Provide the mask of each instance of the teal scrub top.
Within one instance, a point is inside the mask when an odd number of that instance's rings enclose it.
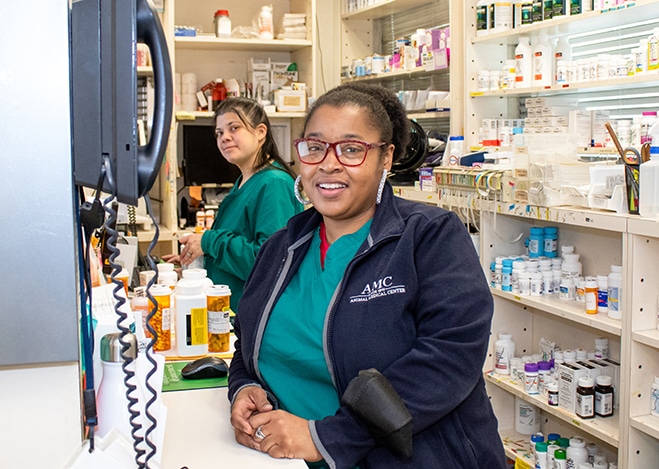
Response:
[[[295,415],[308,420],[319,420],[335,414],[340,405],[339,397],[330,377],[323,348],[323,332],[327,311],[332,297],[345,272],[347,266],[367,237],[371,224],[371,220],[355,233],[343,236],[330,245],[325,257],[324,271],[321,267],[319,228],[314,234],[311,245],[299,269],[274,307],[266,327],[259,356],[259,368],[265,381],[277,397],[282,408]]]
[[[269,236],[286,225],[289,218],[303,210],[303,206],[295,197],[293,187],[294,180],[287,172],[271,166],[255,173],[240,188],[241,176],[219,206],[212,228],[204,233],[201,240],[201,247],[205,255],[205,267],[209,278],[216,284],[228,285],[231,290],[231,309],[237,312],[239,301],[242,296],[245,281],[252,268],[259,249]]]

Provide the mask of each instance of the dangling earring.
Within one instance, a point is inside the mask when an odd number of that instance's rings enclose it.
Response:
[[[382,196],[388,172],[387,173],[387,169],[384,169],[382,175],[379,185],[376,200],[376,205],[379,205],[381,201]]]
[[[294,193],[296,198],[300,203],[304,205],[308,205],[312,202],[308,199],[303,198],[301,194],[299,189],[299,185],[301,181],[301,175],[298,175],[294,183]]]

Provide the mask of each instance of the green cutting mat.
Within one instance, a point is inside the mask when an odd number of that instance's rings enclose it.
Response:
[[[181,369],[190,362],[186,361],[173,361],[171,362],[166,362],[165,366],[162,390],[163,392],[183,390],[199,389],[221,387],[226,387],[228,383],[228,377],[218,378],[211,378],[191,380],[186,380],[181,377]]]

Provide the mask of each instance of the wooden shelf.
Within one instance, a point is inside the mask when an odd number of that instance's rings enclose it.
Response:
[[[427,3],[430,0],[385,0],[377,2],[373,5],[351,12],[346,12],[342,14],[342,19],[374,19],[393,14]]]
[[[500,375],[496,375],[492,372],[487,372],[485,376],[486,381],[540,408],[544,413],[549,414],[567,423],[612,446],[617,448],[619,443],[619,419],[617,414],[607,418],[582,419],[560,407],[548,405],[546,395],[530,395],[525,392],[521,385],[507,376]]]
[[[180,111],[176,113],[176,119],[180,121],[202,119],[209,119],[213,117],[214,113],[206,111],[196,111],[192,112]],[[277,118],[306,118],[306,112],[275,112],[273,113],[267,113],[268,117],[272,119]]]
[[[208,50],[229,51],[258,51],[281,52],[291,52],[310,47],[312,46],[312,42],[308,40],[271,40],[267,41],[255,39],[235,38],[218,38],[213,35],[203,35],[194,37],[182,36],[176,36],[174,40],[177,49]]]

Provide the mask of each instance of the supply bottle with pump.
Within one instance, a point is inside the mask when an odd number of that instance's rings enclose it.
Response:
[[[557,67],[558,61],[572,61],[572,49],[567,36],[563,36],[558,39],[555,45],[553,54],[554,58],[553,71],[554,69],[554,84],[557,80]]]
[[[515,88],[523,88],[532,86],[533,78],[533,56],[532,49],[527,36],[519,36],[519,42],[515,50],[515,58],[516,62],[515,73]]]
[[[653,144],[650,150],[650,161],[641,164],[639,170],[639,212],[642,217],[655,218],[659,217],[659,123],[654,123],[650,129],[649,135],[653,140]]]
[[[543,30],[539,33],[538,40],[533,47],[533,86],[543,86],[541,87],[551,86],[554,79],[554,74],[553,70],[554,58],[552,52],[552,48],[548,41],[548,37],[546,31]]]

